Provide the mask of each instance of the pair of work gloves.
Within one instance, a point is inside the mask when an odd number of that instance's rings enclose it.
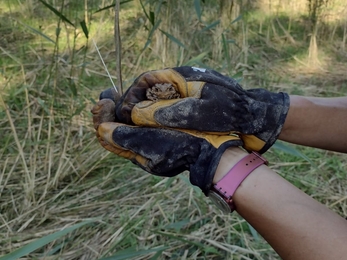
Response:
[[[273,145],[281,131],[289,109],[289,96],[284,93],[273,93],[263,89],[244,90],[237,81],[212,70],[184,66],[147,72],[140,75],[120,98],[113,89],[104,90],[100,95],[100,100],[92,109],[94,125],[99,142],[106,149],[129,160],[151,174],[169,177],[174,176],[186,170],[190,171],[190,182],[199,187],[207,196],[211,187],[213,178],[221,157],[227,148],[241,146],[250,151],[265,152]],[[147,90],[157,84],[170,84],[179,94],[173,99],[148,100]]]

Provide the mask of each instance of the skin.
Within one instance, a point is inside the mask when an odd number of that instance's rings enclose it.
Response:
[[[301,145],[309,146],[328,150],[347,153],[347,138],[344,138],[347,130],[347,97],[327,98],[306,97],[298,96],[290,96],[290,108],[284,125],[279,138],[281,140]]]
[[[288,182],[263,164],[252,172],[242,183],[234,193],[233,198],[237,212],[257,230],[269,243],[279,255],[283,259],[307,260],[312,259],[317,260],[324,259],[346,259],[347,253],[346,241],[347,237],[347,221]],[[336,151],[346,152],[347,144],[343,134],[347,129],[347,98],[310,98],[291,96],[291,107],[280,137],[283,140],[294,143]],[[240,160],[247,154],[239,148],[230,148],[223,155],[215,174],[213,182],[217,182]]]

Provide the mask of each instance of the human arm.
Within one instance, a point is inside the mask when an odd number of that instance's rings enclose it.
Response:
[[[347,222],[343,219],[296,188],[265,166],[260,166],[245,179],[233,195],[233,201],[239,214],[245,218],[269,243],[283,259],[343,259],[347,252],[344,245],[347,237]],[[211,182],[215,183],[237,162],[248,154],[237,148],[228,148],[221,157],[214,157],[217,150],[212,147],[209,138],[218,138],[204,134],[200,136],[198,141],[193,137],[183,133],[177,135],[174,130],[155,128],[142,128],[114,123],[101,122],[97,116],[102,110],[102,106],[93,110],[95,126],[100,143],[108,150],[132,161],[150,173],[162,176],[173,176],[186,169],[190,170],[191,182],[201,188],[207,194],[206,190],[211,184],[206,176],[210,176],[211,172],[210,162],[218,162],[218,167],[214,173]],[[234,142],[229,147],[238,145],[237,139],[229,140]],[[205,149],[201,150],[204,146],[208,150],[207,154]],[[207,164],[201,163],[202,158]],[[183,150],[187,154],[181,154]]]
[[[308,97],[290,95],[290,105],[288,114],[281,132],[278,139],[297,144],[340,152],[347,152],[347,140],[346,136],[347,124],[347,97],[326,98]]]
[[[253,171],[242,183],[234,193],[233,199],[237,212],[260,233],[283,259],[307,260],[312,259],[316,260],[323,259],[345,259],[347,254],[347,249],[344,244],[347,238],[347,221],[289,183],[266,166],[262,165]],[[234,164],[248,154],[237,147],[226,150],[221,159],[212,183],[215,183],[223,177]]]

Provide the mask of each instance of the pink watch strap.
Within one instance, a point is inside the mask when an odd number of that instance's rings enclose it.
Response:
[[[242,159],[232,168],[229,171],[225,176],[214,185],[214,188],[222,194],[228,199],[230,199],[236,190],[242,182],[252,171],[258,167],[263,164],[267,164],[268,163],[266,159],[262,157],[256,152],[253,152],[248,155]]]

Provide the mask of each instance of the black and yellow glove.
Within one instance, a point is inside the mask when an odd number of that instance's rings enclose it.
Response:
[[[219,135],[227,135],[231,133],[236,133],[240,135],[244,143],[244,148],[262,153],[268,150],[278,138],[289,109],[289,96],[285,93],[273,93],[263,89],[244,90],[234,79],[224,76],[216,71],[185,66],[168,69],[147,72],[139,76],[123,96],[118,101],[115,109],[116,121],[134,125],[162,127],[196,130],[206,132],[212,132]],[[180,93],[180,98],[171,100],[147,101],[146,90],[158,84],[169,83]],[[108,98],[110,89],[100,94],[100,98]]]
[[[227,148],[234,146],[241,146],[242,142],[238,137],[225,135],[224,136],[212,135],[191,130],[177,130],[158,128],[131,126],[115,122],[104,122],[113,118],[106,116],[111,114],[113,100],[101,100],[92,109],[94,125],[96,129],[99,142],[106,149],[121,157],[128,159],[146,171],[155,175],[169,177],[174,176],[186,170],[190,171],[190,182],[194,185],[198,186],[206,195],[208,195],[216,169],[222,155]]]

